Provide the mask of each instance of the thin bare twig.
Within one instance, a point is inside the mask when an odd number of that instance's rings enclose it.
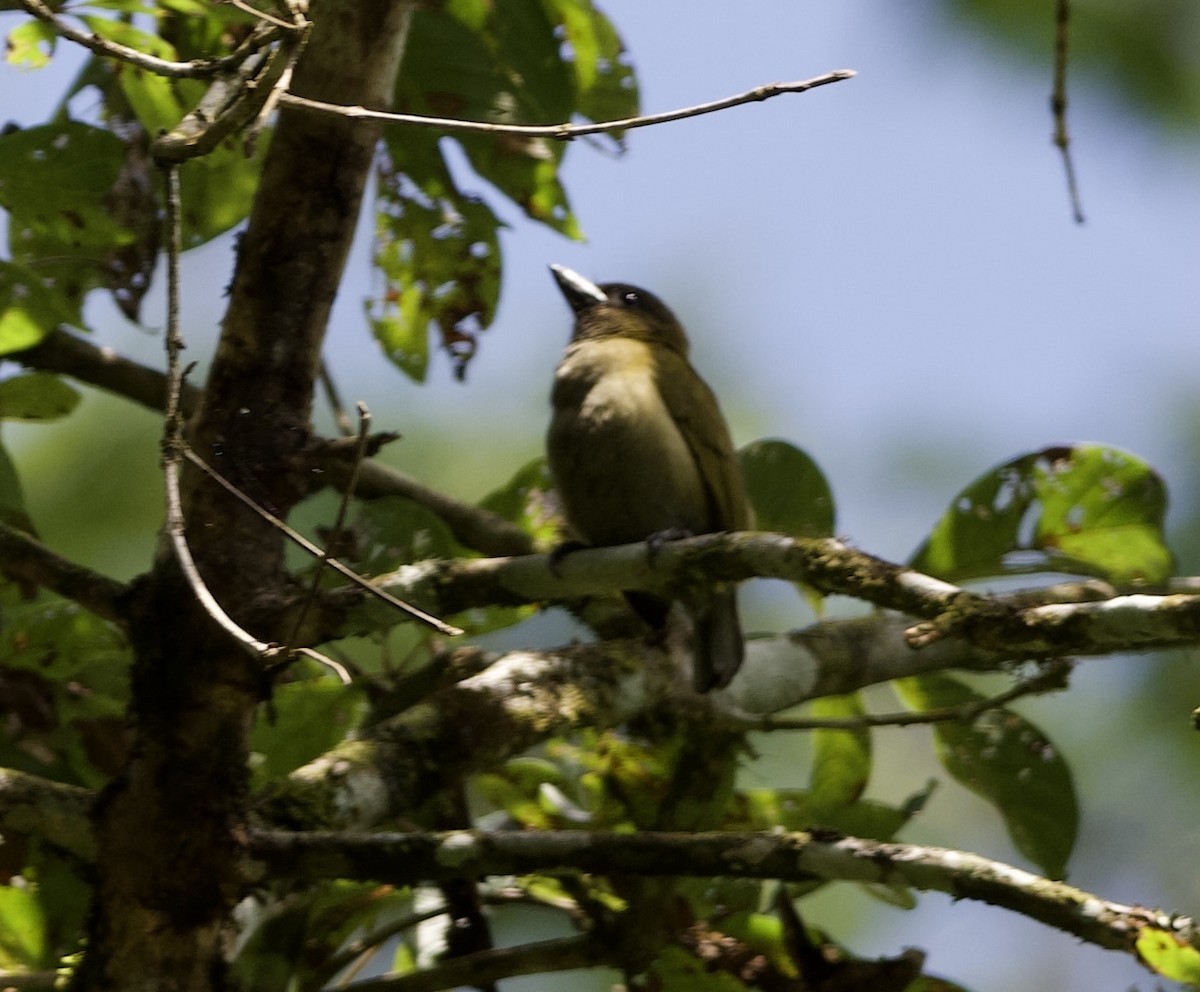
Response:
[[[365,403],[360,401],[356,404],[359,415],[359,425],[358,440],[355,458],[350,477],[341,495],[334,524],[331,532],[335,540],[342,534],[349,507],[357,481],[360,467],[365,457],[370,434],[371,414]],[[323,567],[328,561],[330,557],[328,549],[323,549],[317,560],[308,593],[296,617],[291,640],[296,640],[318,591]]]
[[[189,448],[184,447],[183,456],[229,492],[286,536],[291,541],[313,556],[318,558],[324,555],[323,549],[309,541],[283,521],[258,504],[220,474]],[[326,557],[324,562],[331,568],[374,597],[407,614],[416,620],[448,636],[462,635],[463,630],[447,623],[391,595],[358,574],[335,557]]]
[[[329,404],[336,428],[343,437],[353,436],[355,432],[338,390],[330,372],[327,362],[322,358],[318,368],[318,377],[327,402]],[[356,458],[354,470],[356,478],[361,460]]]
[[[925,725],[944,722],[961,722],[969,724],[988,711],[1000,708],[1022,697],[1056,691],[1065,687],[1064,681],[1072,666],[1070,662],[1060,659],[1048,664],[1044,670],[1001,693],[966,704],[917,712],[902,712],[887,714],[865,714],[859,717],[841,718],[815,718],[777,719],[768,716],[744,721],[746,728],[763,731],[796,730],[860,730],[875,727]]]
[[[182,249],[180,192],[178,168],[172,165],[164,168],[167,192],[166,212],[168,269],[166,346],[168,387],[164,429],[163,450],[167,513],[166,527],[176,559],[182,572],[198,601],[213,620],[233,638],[258,657],[270,658],[280,653],[281,648],[260,641],[235,622],[224,610],[209,590],[198,570],[186,539],[180,480],[181,455],[185,448],[182,432],[180,401],[185,373],[180,364],[180,357],[185,345],[180,330],[180,289],[179,262]]]
[[[229,55],[211,59],[202,59],[180,62],[159,58],[104,38],[97,34],[79,29],[57,15],[41,0],[19,0],[21,7],[37,19],[52,26],[61,37],[78,44],[98,55],[118,60],[158,75],[170,78],[207,78],[236,67],[255,51],[264,47],[280,36],[279,28],[268,28],[253,33]]]
[[[1070,146],[1070,140],[1066,124],[1067,102],[1066,79],[1068,59],[1070,0],[1056,0],[1054,76],[1051,104],[1055,127],[1053,141],[1061,154],[1068,187],[1069,198],[1075,222],[1081,224],[1085,223]]]
[[[712,113],[748,103],[762,101],[787,93],[798,93],[851,78],[857,74],[854,70],[836,70],[807,80],[767,84],[743,93],[713,101],[671,111],[610,121],[585,124],[514,125],[433,117],[371,110],[360,106],[346,106],[308,99],[291,93],[282,94],[281,102],[296,109],[337,115],[348,118],[441,129],[446,131],[509,134],[565,140],[570,140],[580,136],[649,126]]]

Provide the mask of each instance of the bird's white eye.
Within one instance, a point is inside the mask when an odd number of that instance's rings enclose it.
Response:
[[[635,291],[627,291],[622,295],[622,300],[625,305],[632,307],[640,307],[642,303],[642,297]]]

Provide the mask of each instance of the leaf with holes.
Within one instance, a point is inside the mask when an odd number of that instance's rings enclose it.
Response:
[[[1167,499],[1162,479],[1146,462],[1120,449],[1092,444],[1043,448],[990,470],[962,491],[909,562],[916,569],[955,582],[1000,575],[1050,571],[1099,576],[1119,584],[1163,582],[1172,572],[1173,560],[1162,533]]]

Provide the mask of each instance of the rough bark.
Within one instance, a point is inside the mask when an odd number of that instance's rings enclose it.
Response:
[[[129,612],[135,654],[132,717],[135,741],[129,765],[98,801],[95,817],[99,855],[87,953],[75,977],[74,988],[206,992],[227,987],[223,953],[231,933],[229,912],[243,893],[238,861],[245,839],[248,732],[270,685],[261,662],[236,646],[203,614],[171,558],[165,554],[132,591]],[[377,124],[286,111],[281,112],[248,228],[243,235],[218,349],[189,433],[193,446],[245,491],[276,513],[285,515],[306,490],[299,456],[308,441],[310,409],[321,341],[347,256],[379,133]],[[187,538],[207,585],[238,623],[265,641],[282,638],[275,616],[287,587],[281,539],[266,524],[210,484],[192,475],[186,489]],[[295,72],[294,92],[332,102],[388,108],[412,7],[411,0],[319,0],[311,5],[312,36]]]

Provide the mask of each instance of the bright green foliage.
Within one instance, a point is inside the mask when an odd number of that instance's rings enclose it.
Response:
[[[1077,834],[1079,811],[1072,779],[1064,757],[1039,728],[1011,710],[994,707],[969,724],[957,720],[933,725],[940,759],[953,777],[997,808],[1016,847],[1050,878],[1062,878]],[[946,675],[924,675],[896,681],[897,690],[908,705],[919,711],[970,705],[983,698],[956,680]]]
[[[872,763],[871,736],[867,729],[842,730],[818,729],[813,732],[813,762],[809,799],[817,809],[834,810],[850,806],[860,798],[867,785]],[[826,719],[852,719],[865,713],[860,695],[834,696],[814,700],[810,708],[812,717]]]
[[[1167,498],[1161,477],[1142,460],[1118,449],[1092,444],[1048,448],[1019,457],[987,472],[958,495],[910,562],[915,569],[955,582],[994,576],[1040,572],[1061,572],[1100,576],[1117,584],[1162,582],[1170,575],[1173,562],[1162,531]]]
[[[1170,932],[1147,926],[1139,934],[1136,941],[1136,947],[1139,958],[1154,971],[1173,981],[1184,983],[1193,988],[1200,988],[1200,952]]]

